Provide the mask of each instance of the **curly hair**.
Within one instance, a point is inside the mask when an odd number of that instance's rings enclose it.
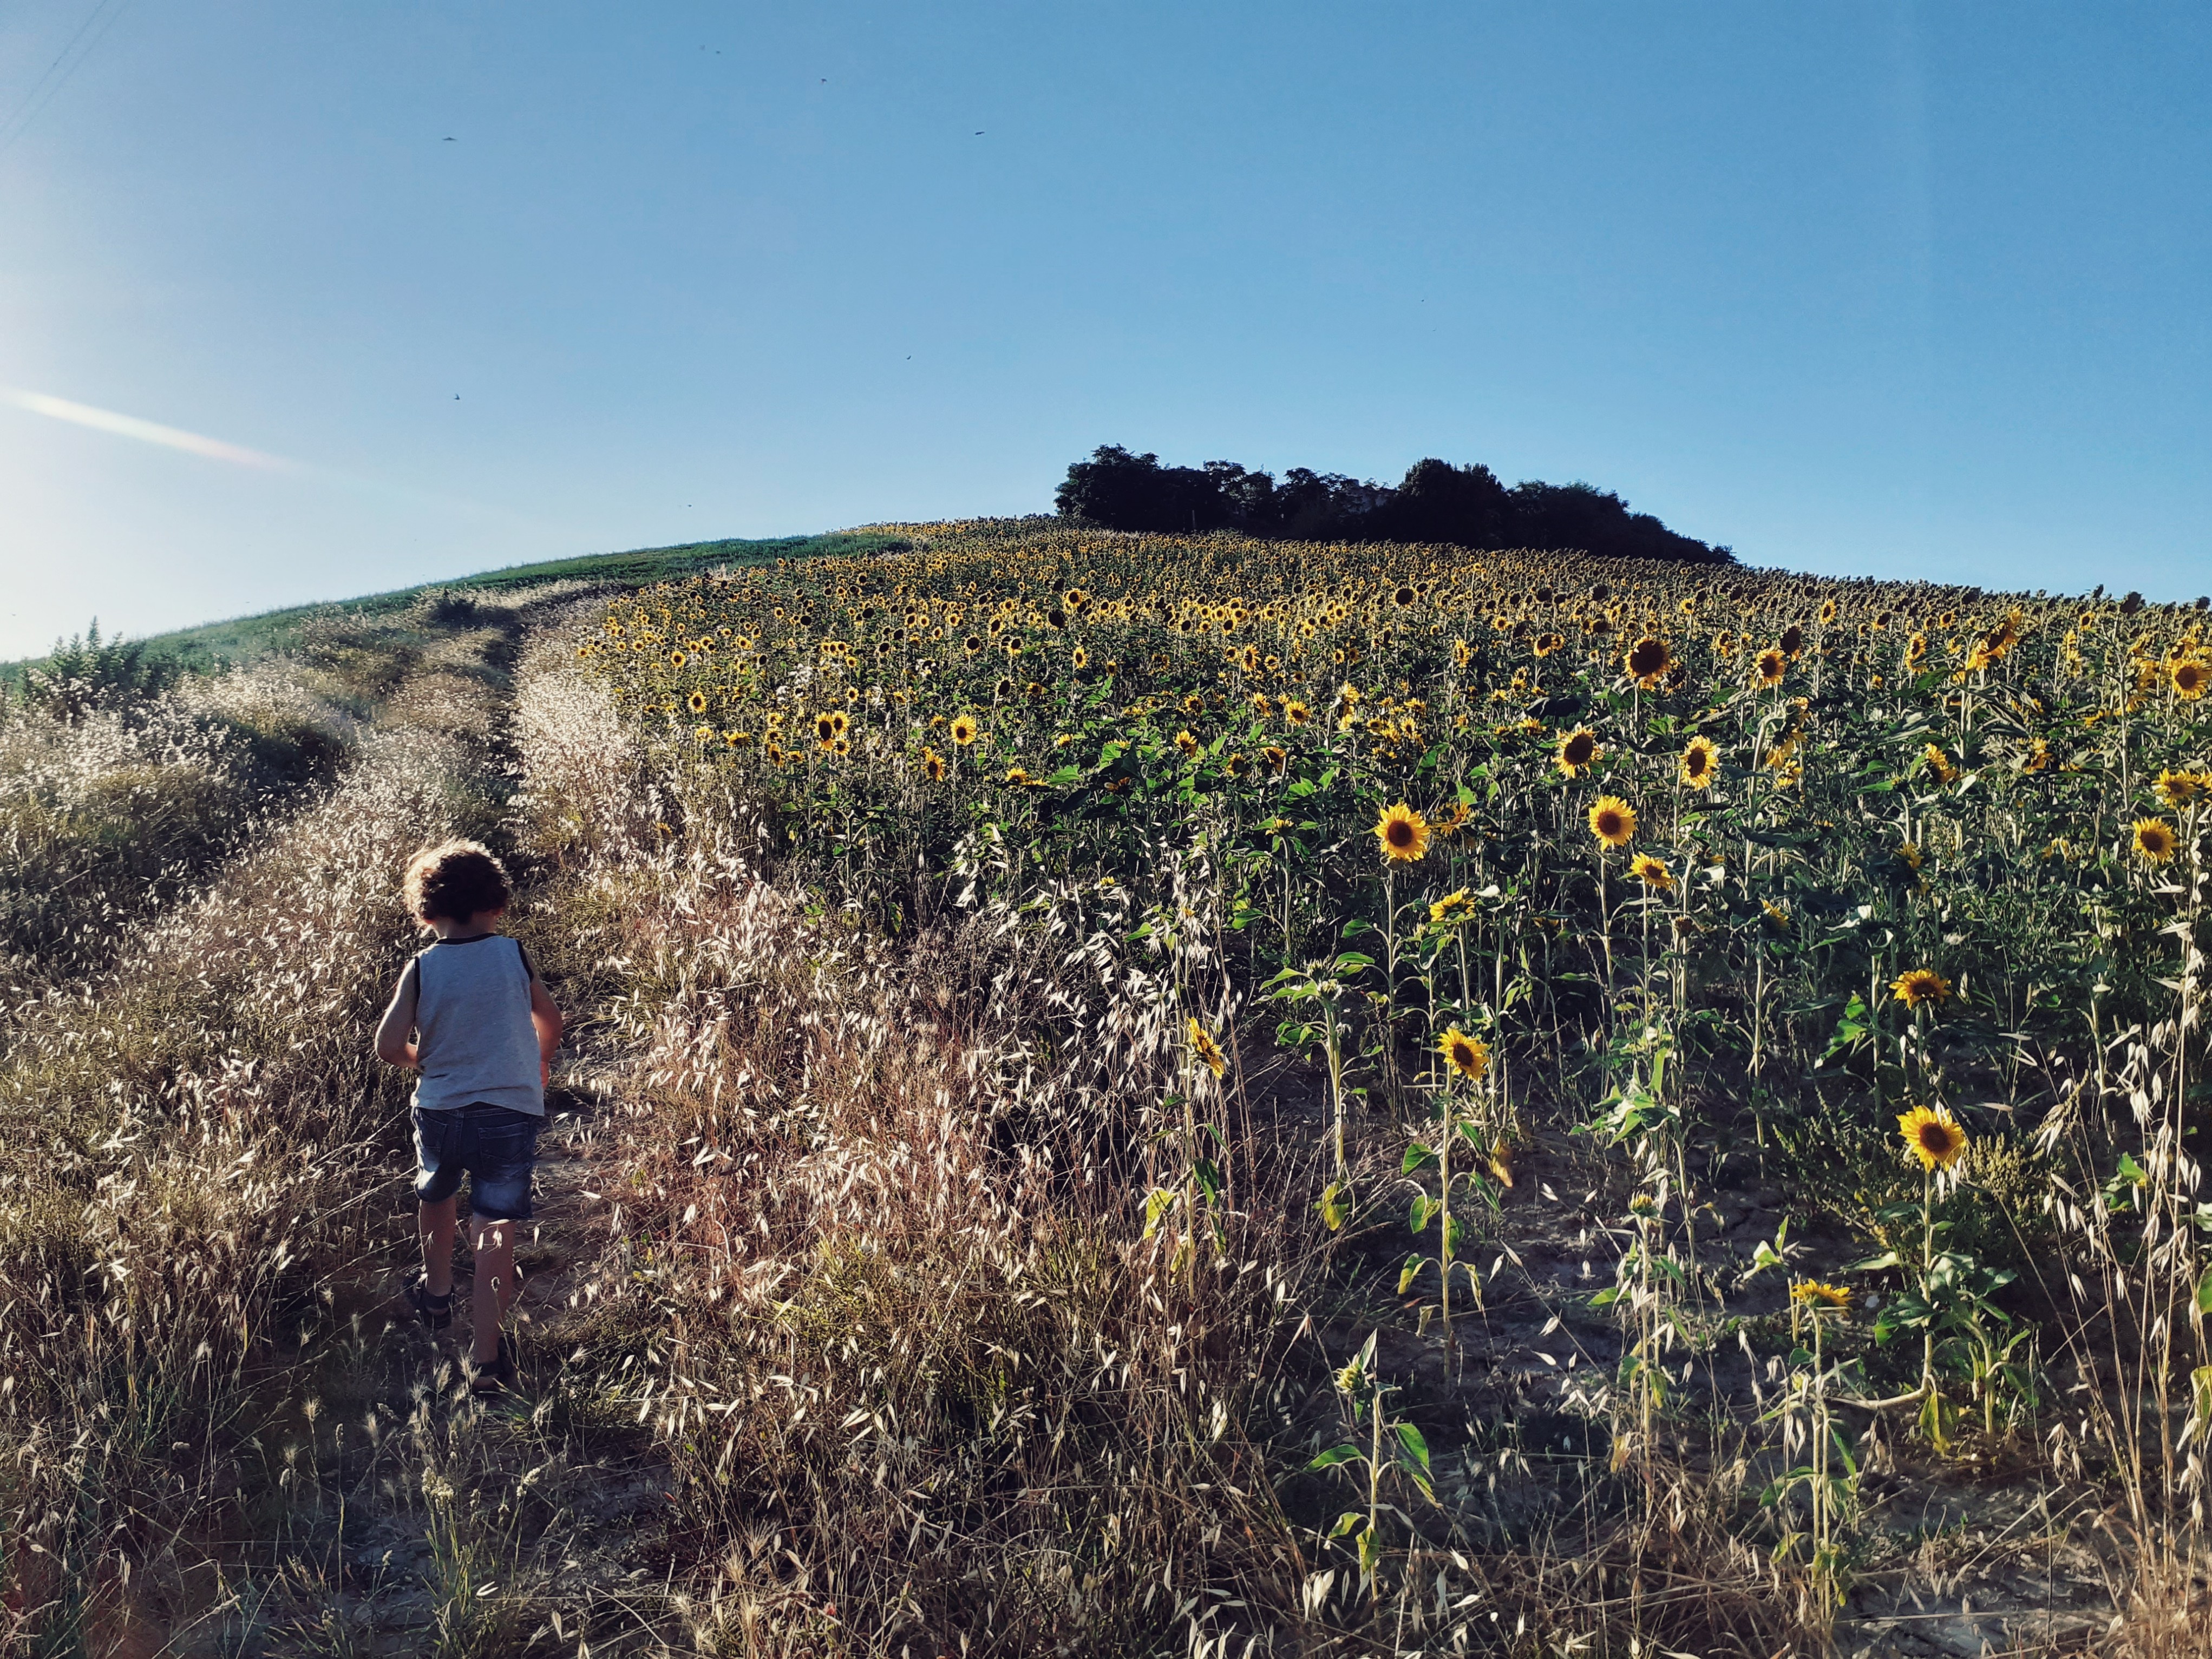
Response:
[[[438,918],[461,921],[477,913],[505,909],[512,896],[511,883],[500,860],[478,842],[456,839],[418,853],[406,868],[404,891],[411,914],[425,921]]]

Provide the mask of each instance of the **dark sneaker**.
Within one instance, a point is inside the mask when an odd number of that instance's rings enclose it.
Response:
[[[514,1346],[508,1338],[503,1334],[499,1338],[497,1352],[494,1358],[489,1362],[471,1359],[471,1393],[479,1397],[495,1396],[514,1388],[519,1378]]]
[[[441,1331],[451,1325],[453,1314],[453,1295],[451,1291],[441,1297],[428,1292],[424,1283],[419,1278],[408,1288],[407,1297],[410,1304],[425,1326],[432,1331]]]

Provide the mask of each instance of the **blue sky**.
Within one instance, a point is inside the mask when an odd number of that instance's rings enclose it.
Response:
[[[1066,464],[1099,443],[1394,478],[1420,455],[1486,461],[1505,477],[1586,478],[1763,565],[2187,598],[2212,586],[2211,13],[2202,7],[1853,4],[884,5],[282,4],[268,0],[16,0],[0,16],[0,657],[37,648],[92,616],[131,633],[574,552],[930,516],[1044,511]],[[84,409],[220,441],[190,448]]]

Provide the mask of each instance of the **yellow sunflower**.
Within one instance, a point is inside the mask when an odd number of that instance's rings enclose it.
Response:
[[[1699,735],[1692,738],[1686,747],[1680,758],[1679,775],[1681,782],[1688,787],[1702,790],[1710,787],[1717,774],[1717,750],[1710,738]]]
[[[1556,763],[1562,772],[1571,779],[1578,776],[1581,772],[1593,767],[1604,753],[1594,733],[1585,728],[1579,728],[1562,738],[1557,751]]]
[[[1431,831],[1423,817],[1402,801],[1383,811],[1373,830],[1386,860],[1395,863],[1410,863],[1420,860],[1426,854]]]
[[[687,705],[693,714],[702,714],[707,711],[708,699],[703,691],[694,690],[686,699]]]
[[[1187,1033],[1191,1048],[1197,1059],[1209,1069],[1217,1079],[1224,1076],[1227,1068],[1227,1059],[1219,1045],[1194,1015],[1187,1018]]]
[[[1850,1300],[1850,1292],[1848,1289],[1814,1281],[1803,1281],[1790,1286],[1790,1297],[1795,1302],[1840,1310],[1848,1309]]]
[[[1440,925],[1458,921],[1471,914],[1474,907],[1465,888],[1462,888],[1431,903],[1430,914],[1432,923]]]
[[[1959,775],[1956,766],[1942,748],[1931,743],[1924,745],[1924,753],[1929,769],[1933,773],[1940,784],[1947,786],[1954,781]]]
[[[1763,687],[1770,687],[1779,684],[1784,678],[1787,664],[1787,657],[1778,647],[1771,647],[1760,651],[1755,660],[1755,673],[1757,684]]]
[[[1176,732],[1173,741],[1178,750],[1187,757],[1194,757],[1200,752],[1201,745],[1194,735],[1186,728]]]
[[[1304,702],[1295,699],[1285,699],[1282,709],[1283,717],[1289,725],[1295,726],[1302,726],[1309,723],[1311,718],[1310,708]]]
[[[2192,657],[2174,663],[2169,671],[2169,678],[2176,693],[2183,701],[2195,701],[2203,696],[2209,687],[2212,687],[2212,664],[2203,659]]]
[[[1905,971],[1893,981],[1891,988],[1893,998],[1916,1011],[1924,1006],[1939,1006],[1952,996],[1952,987],[1943,976],[1929,969],[1917,968]]]
[[[1490,1058],[1490,1050],[1486,1042],[1462,1032],[1455,1025],[1448,1030],[1438,1042],[1438,1051],[1452,1072],[1468,1080],[1479,1079],[1486,1069]]]
[[[950,724],[949,732],[954,744],[963,747],[973,744],[980,736],[980,726],[972,716],[963,714],[955,717]]]
[[[2179,808],[2197,799],[2203,791],[2202,781],[2194,774],[2165,768],[2161,771],[2154,787],[2158,793],[2169,807]]]
[[[946,775],[947,764],[944,757],[933,750],[925,748],[921,759],[921,763],[924,773],[932,781],[942,781]]]
[[[1631,872],[1647,886],[1659,891],[1671,890],[1674,884],[1671,872],[1662,860],[1650,854],[1639,854],[1631,862]]]
[[[1629,804],[1617,797],[1607,795],[1600,798],[1589,809],[1588,821],[1591,833],[1606,847],[1615,848],[1625,846],[1635,836],[1638,825],[1636,811]]]
[[[1638,640],[1626,654],[1623,660],[1626,673],[1645,690],[1652,688],[1673,665],[1670,651],[1665,641],[1655,636],[1646,636]]]
[[[2161,865],[2172,859],[2178,849],[2179,839],[2172,827],[2161,819],[2151,817],[2136,820],[2132,826],[2133,846],[2137,854],[2152,865]]]
[[[1917,1106],[1899,1117],[1900,1133],[1908,1149],[1918,1158],[1924,1170],[1948,1169],[1965,1152],[1968,1137],[1945,1107]]]

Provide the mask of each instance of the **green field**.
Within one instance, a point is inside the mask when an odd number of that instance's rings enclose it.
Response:
[[[246,663],[293,645],[303,623],[339,614],[375,618],[404,611],[439,587],[504,592],[566,580],[630,587],[697,574],[721,566],[738,567],[827,554],[866,554],[904,545],[896,534],[848,530],[817,535],[763,538],[731,538],[538,562],[339,601],[290,607],[147,635],[142,642],[153,653],[173,655],[191,669],[203,670],[219,663]],[[0,681],[17,681],[43,659],[0,664]]]

